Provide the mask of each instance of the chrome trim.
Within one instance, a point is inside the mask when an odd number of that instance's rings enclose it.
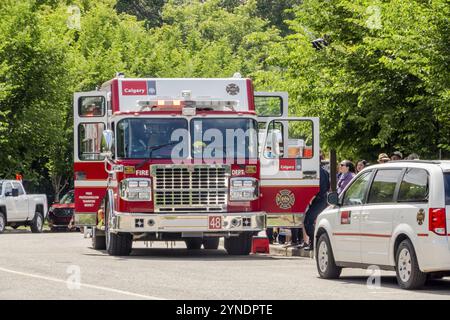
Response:
[[[186,213],[177,215],[171,214],[155,214],[129,213],[115,212],[115,222],[111,229],[112,232],[129,232],[133,233],[148,232],[194,232],[217,233],[242,232],[247,231],[258,232],[264,230],[266,226],[266,217],[264,212],[247,212],[210,214],[204,213]],[[209,221],[208,216],[218,216],[222,217],[222,228],[218,229],[209,229],[208,225]],[[250,224],[247,226],[242,225],[245,217]],[[241,223],[233,223],[234,220]]]
[[[203,212],[226,212],[228,199],[228,182],[231,170],[229,165],[206,164],[198,165],[152,165],[151,169],[154,205],[155,212],[167,213],[184,212],[197,212],[200,210]]]

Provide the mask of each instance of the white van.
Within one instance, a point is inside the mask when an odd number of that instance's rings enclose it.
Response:
[[[375,265],[384,270],[395,270],[400,287],[406,289],[415,289],[421,287],[429,277],[439,278],[450,275],[450,235],[450,161],[416,161],[397,161],[368,167],[358,174],[339,196],[334,192],[327,195],[330,206],[317,217],[315,233],[315,254],[319,275],[323,278],[338,278],[343,267],[362,268]]]

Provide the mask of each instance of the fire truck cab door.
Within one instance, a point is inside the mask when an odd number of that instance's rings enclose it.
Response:
[[[107,91],[75,92],[73,105],[74,113],[74,176],[75,198],[75,225],[88,226],[96,225],[97,212],[104,197],[106,190],[108,176],[104,166],[104,158],[102,155],[102,140],[103,132],[107,127],[107,116],[110,104],[110,95]]]
[[[310,202],[319,190],[320,175],[319,134],[319,119],[310,117],[280,117],[265,118],[265,130],[259,134],[260,142],[260,185],[262,210],[267,213],[267,226],[272,227],[298,227],[302,225],[304,214]]]

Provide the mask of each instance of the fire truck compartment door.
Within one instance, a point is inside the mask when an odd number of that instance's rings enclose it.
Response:
[[[260,152],[261,178],[260,185],[262,210],[267,213],[267,226],[281,226],[290,227],[302,225],[304,213],[312,198],[319,192],[320,172],[319,139],[319,119],[311,117],[274,117],[266,119],[265,130],[259,134]]]
[[[110,103],[110,94],[105,91],[75,92],[73,105],[74,117],[74,170],[75,202],[75,223],[78,225],[95,225],[97,211],[106,192],[108,174],[105,170],[104,162],[104,158],[102,154],[102,138],[103,132],[107,127],[107,116]]]

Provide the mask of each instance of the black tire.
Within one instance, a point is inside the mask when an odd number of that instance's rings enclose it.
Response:
[[[99,235],[97,231],[96,233],[96,227],[93,227],[92,244],[92,248],[96,250],[106,250],[106,239],[105,235]]]
[[[252,243],[253,233],[242,233],[237,237],[233,237],[225,238],[224,243],[225,248],[228,254],[231,255],[249,255],[249,254],[251,250]]]
[[[113,233],[109,231],[109,227],[110,209],[108,205],[106,207],[105,235],[106,249],[109,255],[114,256],[126,256],[130,255],[132,248],[132,243],[133,241],[131,233]],[[108,200],[106,203],[108,204]]]
[[[5,214],[2,212],[0,212],[0,233],[3,233],[6,227],[6,224],[7,222]]]
[[[44,223],[44,219],[43,215],[39,212],[35,212],[35,215],[32,221],[31,220],[30,228],[32,233],[41,233],[43,228]]]
[[[201,249],[203,239],[201,238],[188,238],[190,239],[185,239],[186,246],[188,250],[200,250],[200,247]]]
[[[412,290],[420,288],[424,285],[427,279],[427,273],[422,272],[419,267],[416,254],[413,245],[409,239],[404,239],[400,244],[397,249],[396,254],[396,270],[397,280],[400,288],[408,290]],[[411,270],[407,271],[409,267]]]
[[[324,232],[319,238],[316,245],[315,250],[316,266],[320,277],[326,279],[338,279],[342,271],[342,268],[336,265],[330,241],[328,235]]]
[[[219,246],[220,240],[220,238],[204,238],[203,241],[203,245],[204,249],[211,250],[217,250]]]

